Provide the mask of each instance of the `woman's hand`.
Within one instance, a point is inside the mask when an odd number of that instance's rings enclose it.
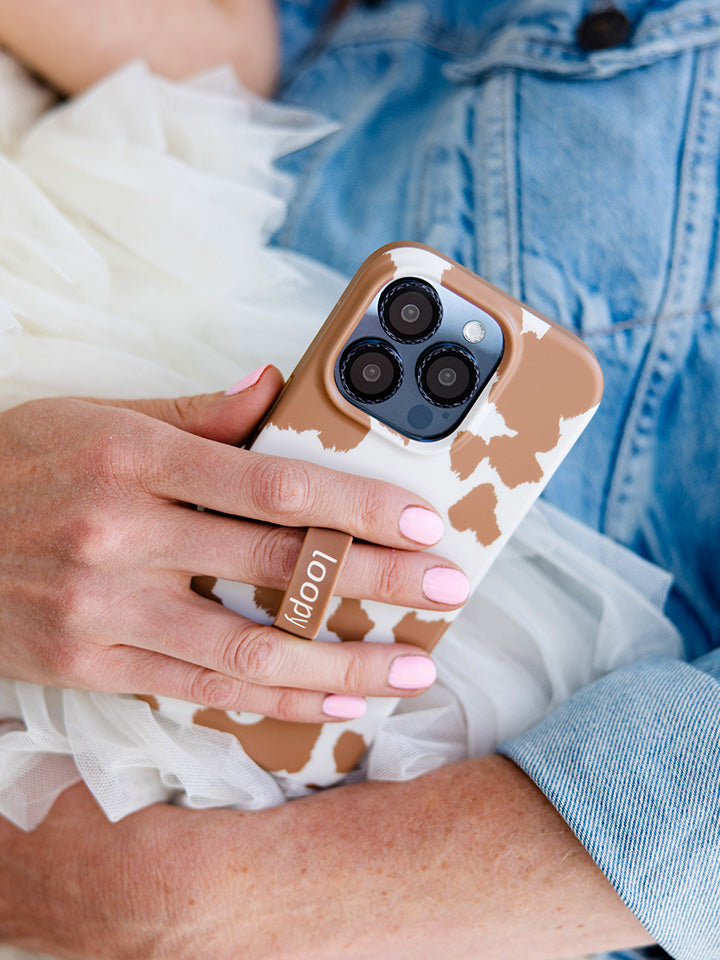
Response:
[[[432,664],[415,648],[399,644],[311,643],[255,623],[192,591],[191,577],[204,575],[279,589],[286,587],[307,525],[339,528],[368,543],[352,545],[336,588],[338,594],[431,609],[449,609],[424,595],[439,560],[420,548],[440,536],[440,520],[425,501],[391,485],[236,448],[249,434],[283,383],[277,370],[268,366],[256,383],[236,394],[120,403],[71,399],[32,401],[0,415],[0,485],[3,507],[0,523],[0,676],[60,686],[176,697],[222,709],[242,709],[286,719],[318,722],[339,715],[357,715],[359,697],[411,694],[432,682]],[[447,561],[439,562],[448,576],[465,580]],[[323,707],[326,693],[336,695]]]

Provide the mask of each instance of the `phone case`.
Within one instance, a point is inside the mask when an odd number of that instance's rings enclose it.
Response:
[[[425,496],[444,517],[445,534],[433,551],[456,562],[476,585],[593,415],[602,394],[602,376],[591,351],[573,335],[436,251],[414,242],[383,246],[364,262],[303,357],[251,445],[255,451],[306,460],[344,471],[390,481]],[[350,335],[388,284],[402,277],[417,278],[457,296],[494,319],[503,331],[504,351],[497,369],[463,421],[450,435],[431,442],[409,439],[350,403],[339,391],[334,374],[337,357]],[[366,715],[358,720],[320,724],[291,723],[244,713],[224,712],[160,697],[153,705],[179,720],[230,732],[261,767],[274,773],[289,790],[332,785],[353,769],[397,700],[370,698]],[[318,639],[403,641],[431,651],[455,615],[333,597]],[[271,623],[278,611],[283,593],[242,584],[195,578],[196,590],[258,621]]]

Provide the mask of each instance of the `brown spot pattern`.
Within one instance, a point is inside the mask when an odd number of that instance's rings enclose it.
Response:
[[[420,619],[414,610],[406,614],[396,625],[393,629],[393,635],[396,642],[412,644],[428,652],[433,649],[449,625],[448,621],[441,619],[426,621]]]
[[[367,745],[363,737],[359,734],[349,730],[343,732],[336,743],[334,750],[334,758],[336,769],[339,774],[345,774],[351,771],[355,766],[367,748]]]
[[[470,445],[462,434],[456,438],[457,450],[453,449],[453,468],[463,480],[467,478],[484,458],[489,456],[490,462],[506,486],[513,488],[525,482],[536,482],[544,477],[536,454],[554,449],[559,442],[561,420],[571,419],[589,411],[599,403],[602,392],[602,375],[586,346],[570,333],[543,317],[550,327],[541,338],[531,330],[523,334],[523,304],[453,263],[443,274],[443,284],[473,302],[478,302],[478,292],[482,291],[483,307],[503,321],[506,331],[506,352],[498,371],[498,378],[488,398],[495,403],[506,424],[517,435],[496,437],[486,443],[478,437]]]
[[[217,578],[206,576],[194,576],[191,581],[191,587],[194,592],[223,606],[221,598],[214,593],[214,589],[217,583]]]
[[[552,327],[541,339],[531,332],[522,335],[522,356],[511,375],[498,380],[490,394],[506,424],[516,435],[494,437],[487,443],[477,436],[469,443],[467,438],[459,436],[453,446],[453,468],[463,478],[469,476],[482,459],[489,456],[491,464],[507,487],[513,488],[525,482],[539,482],[543,477],[543,470],[537,458],[538,453],[553,450],[559,442],[561,421],[581,415],[591,409],[599,400],[597,378],[588,375],[588,364],[577,362],[575,342],[567,343],[554,335]]]
[[[135,695],[136,699],[140,700],[146,703],[154,710],[160,710],[159,702],[155,696],[149,695],[144,694],[142,695]]]
[[[300,433],[304,431],[316,431],[323,448],[346,452],[358,446],[369,432],[369,423],[364,427],[342,415],[321,392],[324,387],[306,384],[304,389],[296,393],[291,404],[287,402],[273,414],[272,423],[280,429],[290,429]]]
[[[279,590],[269,588],[255,587],[253,598],[255,605],[266,613],[272,618],[276,617],[281,605],[283,597],[283,592]]]
[[[461,431],[452,443],[450,454],[452,471],[456,473],[461,481],[467,479],[474,471],[482,460],[489,456],[489,448],[488,443],[478,436],[469,431]]]
[[[590,410],[598,401],[596,379],[588,376],[587,364],[577,362],[574,342],[560,342],[551,329],[541,339],[532,333],[522,335],[522,359],[510,379],[497,382],[491,395],[507,426],[518,433],[513,437],[504,436],[493,438],[489,444],[491,462],[507,486],[514,487],[524,482],[541,480],[543,473],[537,459],[537,453],[552,450],[559,442],[561,420],[573,418]]]
[[[249,756],[264,769],[292,773],[298,773],[310,759],[312,751],[322,729],[322,724],[289,723],[271,718],[265,718],[253,724],[242,724],[235,721],[224,711],[208,708],[195,711],[192,721],[198,725],[233,734]]]
[[[459,531],[470,530],[474,533],[479,543],[485,546],[492,544],[501,534],[496,518],[495,512],[497,504],[497,496],[492,484],[480,484],[472,490],[463,498],[451,507],[448,514],[452,526]]]
[[[345,599],[341,600],[336,610],[328,620],[326,625],[329,630],[337,635],[341,641],[362,641],[367,634],[373,629],[375,623],[363,608],[360,599]]]

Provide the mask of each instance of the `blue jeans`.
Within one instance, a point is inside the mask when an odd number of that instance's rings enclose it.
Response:
[[[672,572],[675,581],[667,610],[683,634],[687,662],[644,662],[619,671],[577,694],[541,724],[500,748],[530,775],[563,815],[624,899],[663,947],[678,960],[720,959],[720,648],[720,257],[718,253],[720,142],[720,6],[712,0],[617,0],[630,22],[630,38],[609,49],[586,52],[577,43],[576,30],[593,5],[587,0],[398,0],[357,6],[334,27],[322,26],[327,0],[284,0],[281,6],[285,45],[284,100],[309,106],[341,123],[340,132],[284,161],[298,180],[298,192],[276,242],[312,255],[350,274],[373,248],[394,239],[418,240],[431,244],[570,328],[590,343],[603,368],[607,390],[599,412],[547,489],[547,499]]]

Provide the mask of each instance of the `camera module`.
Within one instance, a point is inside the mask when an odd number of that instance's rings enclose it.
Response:
[[[438,294],[431,285],[417,278],[401,278],[388,285],[383,292],[378,303],[378,313],[383,329],[394,339],[403,343],[418,343],[430,338],[439,327],[442,317],[442,307]]]
[[[504,351],[503,331],[497,320],[481,306],[462,297],[441,283],[413,276],[397,277],[381,287],[346,333],[333,362],[334,383],[341,396],[352,405],[401,436],[412,440],[433,442],[449,436],[463,421],[496,370]]]
[[[402,380],[402,362],[396,352],[387,344],[380,340],[366,339],[355,343],[344,351],[340,359],[340,375],[344,386],[355,399],[365,403],[378,403],[391,397],[398,389]]]
[[[478,384],[479,374],[476,362],[472,355],[461,347],[454,344],[442,344],[427,351],[420,357],[417,367],[417,377],[421,392],[428,401],[439,406],[452,407],[465,403],[474,393]]]

